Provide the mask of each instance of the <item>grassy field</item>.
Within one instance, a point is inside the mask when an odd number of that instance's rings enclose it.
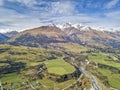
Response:
[[[2,66],[6,66],[10,64],[4,63],[0,63],[0,68]]]
[[[37,66],[43,63],[45,63],[48,71],[49,73],[57,75],[61,75],[73,73],[75,70],[75,68],[71,65],[63,60],[61,57],[65,56],[63,55],[65,54],[60,51],[47,49],[47,50],[43,48],[32,48],[21,46],[2,45],[0,45],[0,60],[3,61],[11,60],[15,62],[22,62],[26,63],[26,65],[25,69],[21,69],[21,71],[18,75],[18,73],[14,73],[4,74],[3,77],[0,78],[0,80],[2,83],[2,84],[7,82],[7,85],[4,87],[10,87],[10,83],[12,82],[16,86],[14,90],[20,90],[24,88],[25,88],[26,85],[22,86],[19,86],[24,82],[28,82],[28,85],[31,86],[31,83],[34,87],[36,84],[36,82],[38,82],[42,85],[38,85],[41,90],[59,90],[73,83],[76,80],[72,79],[68,80],[64,82],[59,83],[45,77],[43,77],[43,79],[38,78],[37,75]],[[89,60],[94,62],[103,64],[105,65],[114,67],[120,70],[120,63],[117,62],[117,58],[113,58],[115,60],[113,60],[107,57],[110,55],[103,53],[98,53],[99,52],[90,54],[86,53],[83,54],[87,55],[88,54],[88,58]],[[90,71],[95,75],[98,74],[101,76],[105,76],[107,79],[110,86],[119,90],[120,90],[120,74],[114,73],[110,70],[98,68]],[[75,52],[73,53],[78,53],[81,51],[86,51],[86,48],[82,46],[75,44],[69,43],[67,44],[60,44],[61,46],[65,48],[66,51]],[[7,63],[0,63],[0,67],[10,65]],[[37,77],[37,79],[33,81],[34,77]],[[53,59],[51,58],[56,58],[55,57],[59,59]],[[102,80],[98,79],[101,81],[104,81],[104,79]],[[112,57],[112,55],[110,56]]]
[[[71,84],[75,82],[75,80],[73,79],[63,82],[60,83],[52,81],[52,80],[46,78],[40,79],[38,79],[34,81],[29,81],[29,79],[22,74],[24,73],[19,74],[15,73],[10,73],[12,74],[8,74],[6,75],[2,78],[0,80],[2,83],[6,83],[7,81],[7,85],[3,86],[6,87],[10,87],[12,82],[13,84],[14,82],[15,88],[14,90],[24,90],[22,89],[26,87],[25,86],[21,86],[20,87],[21,83],[28,81],[29,85],[31,84],[31,85],[35,86],[36,82],[39,82],[40,83],[39,88],[43,90],[59,90],[70,85]]]
[[[91,70],[92,73],[96,74],[101,73],[100,76],[106,76],[111,87],[115,88],[119,90],[120,90],[120,74],[116,74],[111,72],[110,70],[98,68],[97,70]]]
[[[103,64],[117,68],[120,70],[120,63],[116,62],[113,60],[109,60],[108,56],[107,58],[108,55],[101,53],[94,55],[88,55],[89,60],[94,62]]]
[[[13,73],[5,75],[2,79],[1,77],[0,81],[3,83],[7,83],[8,84],[3,87],[10,87],[12,82],[16,87],[15,86],[14,90],[18,90],[19,88],[19,90],[24,88],[22,85],[20,88],[19,84],[20,86],[20,83],[25,82],[27,81],[27,77],[26,79],[22,74]]]
[[[44,62],[27,62],[26,68],[27,66],[27,68],[39,65],[43,63]]]
[[[75,68],[73,66],[61,59],[56,59],[54,60],[50,60],[46,62],[46,65],[49,73],[58,74],[56,75],[61,75],[73,73],[75,70]]]
[[[7,81],[8,82],[12,82],[17,83],[15,82],[21,81],[21,79],[22,77],[24,81],[25,78],[23,76],[16,73],[11,73],[13,74],[8,74],[4,76],[4,77],[0,79],[3,83]]]
[[[34,66],[35,66],[46,60],[49,60],[49,58],[53,58],[53,56],[56,57],[60,57],[63,53],[59,51],[47,49],[41,48],[33,48],[22,46],[15,46],[9,45],[5,44],[7,45],[0,45],[0,61],[13,60],[11,61],[18,62],[22,62],[26,63],[27,67]],[[0,63],[0,66],[2,66],[6,64]]]
[[[120,74],[118,73],[111,72],[113,71],[111,69],[101,68],[98,67],[98,68],[94,70],[90,70],[94,75],[98,75],[98,77],[102,77],[103,76],[104,77],[105,76],[108,81],[108,82],[110,86],[119,90],[120,90]],[[110,60],[112,59],[108,58],[108,54],[100,53],[93,53],[95,54],[90,54],[88,57],[90,61],[91,61],[105,65],[114,67],[120,70],[120,63],[119,63],[114,60]],[[104,79],[102,79],[100,80],[104,81]],[[112,58],[112,53],[111,56]]]
[[[40,80],[40,82],[44,88],[42,89],[45,90],[59,90],[64,88],[75,82],[75,80],[73,79],[63,82],[59,83],[53,81],[49,79],[43,78],[44,79]]]
[[[57,46],[64,48],[67,52],[68,51],[76,53],[80,53],[82,51],[87,51],[87,48],[81,45],[74,43],[58,43],[54,45]]]
[[[38,89],[39,88],[42,90],[58,90],[67,86],[70,84],[72,84],[75,80],[72,79],[64,82],[58,83],[49,79],[48,80],[45,76],[43,79],[41,79],[38,77],[37,76],[37,66],[45,62],[46,60],[46,66],[48,66],[48,71],[50,70],[51,73],[57,74],[61,75],[71,73],[75,71],[75,68],[73,66],[61,59],[51,60],[53,58],[59,58],[64,56],[64,54],[60,51],[50,49],[38,48],[33,48],[21,46],[15,46],[9,45],[5,44],[7,45],[0,45],[0,61],[4,62],[6,63],[0,63],[0,67],[10,65],[8,62],[6,62],[8,60],[12,61],[16,63],[17,62],[22,62],[26,64],[25,69],[21,69],[19,75],[17,72],[0,75],[3,76],[0,79],[1,83],[6,85],[2,86],[5,88],[9,88],[11,87],[11,83],[15,86],[14,90],[22,90],[27,86],[26,83],[28,83],[28,86],[31,87],[31,85],[36,86],[36,82],[38,82],[42,85],[38,85]],[[31,80],[35,78],[37,78],[37,80]],[[25,83],[25,85],[21,85],[24,83]]]

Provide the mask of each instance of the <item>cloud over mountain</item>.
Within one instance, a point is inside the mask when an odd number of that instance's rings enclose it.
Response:
[[[0,31],[3,30],[9,30],[7,29],[14,30],[20,30],[36,27],[45,24],[45,25],[51,23],[58,24],[62,24],[67,22],[76,23],[80,23],[88,25],[97,26],[99,26],[111,28],[118,28],[120,27],[118,23],[120,23],[118,17],[119,19],[120,12],[119,14],[120,5],[120,1],[118,0],[99,0],[101,1],[93,0],[52,0],[1,0],[0,3],[0,26]],[[111,22],[108,22],[109,21]]]

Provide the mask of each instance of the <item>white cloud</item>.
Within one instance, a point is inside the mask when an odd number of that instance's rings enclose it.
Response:
[[[63,24],[67,22],[70,22],[74,24],[75,23],[82,23],[86,25],[98,27],[105,27],[110,28],[115,27],[113,28],[120,26],[118,25],[120,20],[119,18],[119,20],[112,17],[119,17],[119,14],[120,12],[108,13],[104,14],[106,15],[106,18],[102,18],[98,17],[95,15],[89,16],[91,15],[84,14],[66,15],[68,16],[64,15],[58,16],[54,16],[54,13],[53,15],[49,15],[49,11],[47,14],[46,12],[38,13],[38,15],[36,15],[36,12],[32,14],[28,15],[18,14],[20,13],[18,13],[13,10],[9,9],[0,8],[0,13],[1,11],[0,16],[1,16],[0,19],[0,23],[4,24],[2,25],[6,24],[6,26],[2,26],[2,29],[0,26],[0,32],[6,32],[12,30],[17,30],[19,31],[31,28],[38,27],[42,25],[46,25],[50,23],[59,24]]]
[[[8,0],[11,1],[16,2],[16,1],[29,7],[32,8],[30,12],[25,14],[21,14],[16,12],[16,11],[12,9],[2,8],[1,6],[0,11],[0,32],[4,32],[5,29],[5,31],[16,30],[20,31],[22,30],[37,27],[43,25],[49,24],[50,23],[59,24],[63,24],[67,22],[76,23],[84,23],[85,25],[89,25],[99,27],[99,26],[106,27],[115,27],[120,25],[118,25],[120,22],[120,13],[119,11],[107,13],[105,13],[106,17],[99,17],[99,15],[95,14],[95,13],[91,15],[87,14],[78,13],[78,11],[76,9],[76,3],[72,1],[68,0],[53,2],[48,2],[44,1],[36,3],[36,0]],[[41,6],[48,5],[45,7],[37,7],[35,6],[36,4]],[[113,3],[112,6],[114,6]]]
[[[59,1],[57,2],[52,2],[51,6],[52,8],[52,12],[50,13],[55,14],[66,15],[70,15],[76,12],[75,7],[75,3],[70,1]]]
[[[77,13],[76,7],[75,3],[76,4],[73,0],[72,2],[70,1],[64,1],[50,2],[43,1],[36,4],[40,6],[46,6],[44,7],[35,7],[37,6],[32,7],[33,10],[31,14],[33,14],[31,15],[35,14],[35,16],[42,16],[41,19],[44,17],[59,16],[65,16],[75,14]]]
[[[119,25],[120,21],[120,11],[113,11],[105,14],[107,17],[107,21],[108,19],[107,23],[109,24],[114,28],[119,28],[120,30],[120,23]]]
[[[112,18],[119,19],[120,21],[120,11],[113,11],[105,14],[107,15],[105,16]]]
[[[35,0],[7,0],[13,2],[18,2],[25,5],[29,7],[33,7],[36,3],[37,5],[37,1]]]
[[[40,23],[38,18],[34,17],[34,18],[30,16],[23,15],[18,13],[13,10],[8,9],[0,8],[0,13],[1,11],[0,16],[1,16],[0,19],[0,32],[5,32],[9,30],[9,31],[12,30],[21,30],[29,28],[31,28],[35,27],[40,26]]]
[[[108,3],[107,4],[106,6],[105,4],[105,8],[109,9],[114,7],[119,1],[120,0],[112,0]]]
[[[0,29],[0,33],[4,33],[9,32],[14,30],[6,29]]]
[[[95,15],[91,17],[91,16],[84,14],[80,14],[76,15],[65,16],[57,17],[53,17],[49,18],[43,22],[46,23],[50,21],[52,21],[53,24],[63,24],[69,22],[73,24],[77,23],[86,25],[96,27],[103,27],[108,29],[109,28],[116,28],[116,25],[118,28],[119,24],[118,21],[114,20],[116,19],[110,18],[112,19],[108,18],[102,18],[95,16]]]
[[[2,0],[0,0],[0,5],[1,7],[4,3],[4,1]]]

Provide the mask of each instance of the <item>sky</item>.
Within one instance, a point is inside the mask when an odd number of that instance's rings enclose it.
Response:
[[[114,29],[119,29],[120,27],[120,0],[0,0],[0,32],[7,32],[9,31],[16,30],[18,31],[27,29],[37,27],[44,25],[53,24],[62,24],[70,22],[70,23],[75,24],[77,23],[90,26],[97,27],[103,27],[109,29],[113,28]]]

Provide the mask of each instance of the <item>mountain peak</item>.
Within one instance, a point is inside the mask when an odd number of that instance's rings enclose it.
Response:
[[[4,33],[6,36],[11,37],[15,36],[15,35],[19,33],[16,31],[10,31],[12,32],[8,32]]]
[[[72,26],[72,24],[70,23],[65,23],[63,26],[63,28],[71,28]]]

